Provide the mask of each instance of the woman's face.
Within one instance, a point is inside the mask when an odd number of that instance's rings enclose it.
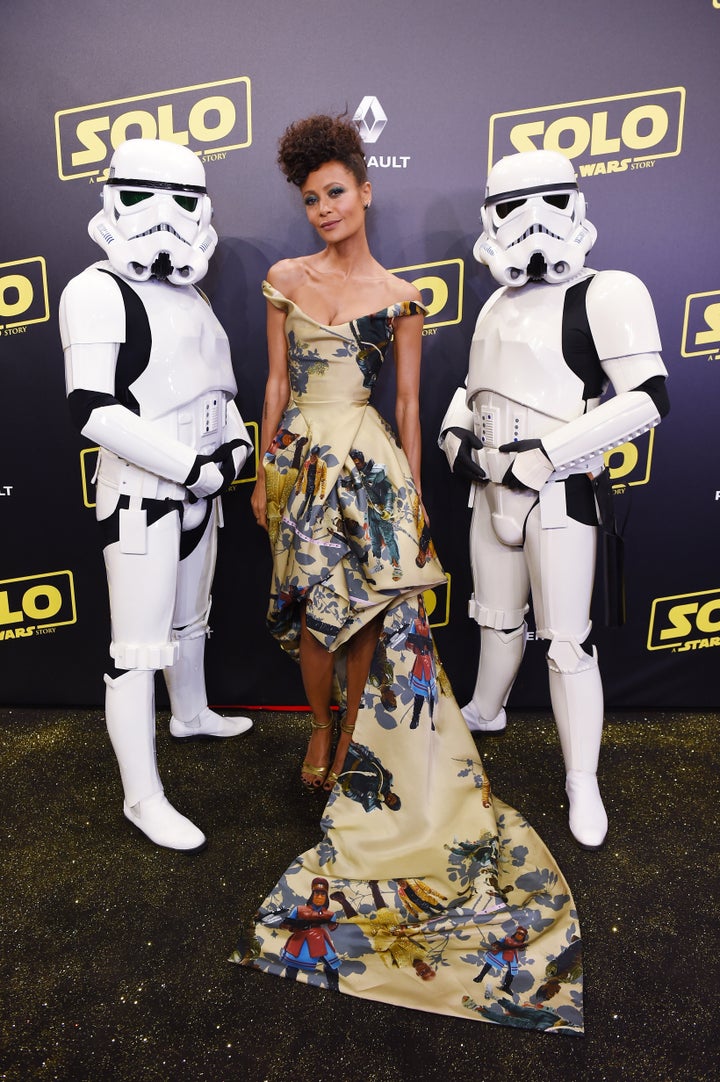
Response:
[[[365,206],[370,203],[371,187],[369,181],[359,184],[352,172],[340,162],[330,160],[309,174],[301,190],[308,220],[317,231],[326,244],[335,244],[352,236],[365,227]]]

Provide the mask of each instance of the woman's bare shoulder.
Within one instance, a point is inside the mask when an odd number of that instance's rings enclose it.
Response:
[[[266,278],[270,285],[288,297],[303,283],[307,276],[307,270],[305,266],[305,258],[289,258],[281,260],[272,265],[267,273]]]
[[[392,295],[399,302],[410,301],[421,304],[422,302],[422,297],[420,292],[415,285],[387,271],[388,283],[392,288]]]

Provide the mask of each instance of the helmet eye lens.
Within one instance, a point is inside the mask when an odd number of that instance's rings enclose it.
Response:
[[[498,203],[495,208],[498,218],[503,219],[515,210],[523,205],[526,201],[525,199],[521,199]]]
[[[123,190],[119,193],[121,203],[127,207],[131,207],[151,198],[156,193],[152,191],[141,191]],[[172,198],[180,208],[189,213],[195,212],[198,202],[198,197],[181,194],[173,194]]]
[[[153,193],[149,192],[123,190],[119,193],[121,202],[124,206],[129,207],[133,206],[151,197]]]
[[[567,208],[569,201],[569,193],[559,193],[555,194],[545,195],[543,198],[546,203],[558,209],[563,210]]]
[[[198,197],[184,195],[174,194],[173,198],[177,205],[181,207],[184,210],[191,213],[196,209],[198,201]]]

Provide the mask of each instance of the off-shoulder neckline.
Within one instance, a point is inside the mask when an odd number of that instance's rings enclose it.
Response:
[[[421,304],[414,301],[399,301],[371,313],[366,313],[349,320],[333,324],[320,322],[303,310],[297,303],[288,298],[266,280],[264,280],[262,285],[278,297],[295,308],[303,317],[317,326],[325,329],[332,330],[348,326],[362,319],[371,318],[387,314],[390,310],[406,304],[414,306],[420,313],[425,314],[426,308]]]

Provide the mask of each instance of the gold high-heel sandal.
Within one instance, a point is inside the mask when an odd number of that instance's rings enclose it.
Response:
[[[333,789],[335,784],[340,781],[340,776],[334,770],[330,770],[327,776],[326,782],[323,786],[324,791],[329,792]],[[352,738],[354,732],[355,724],[349,725],[344,722],[342,722],[339,727],[341,732],[347,734]]]
[[[323,783],[328,771],[329,766],[329,762],[323,766],[315,766],[304,760],[301,770],[301,783],[304,792],[311,794],[315,794],[322,791]],[[318,730],[325,730],[333,727],[333,723],[332,719],[326,723],[318,723],[313,716],[311,723],[311,728],[313,731]],[[315,781],[306,781],[302,776],[302,774],[308,774],[319,780]]]

